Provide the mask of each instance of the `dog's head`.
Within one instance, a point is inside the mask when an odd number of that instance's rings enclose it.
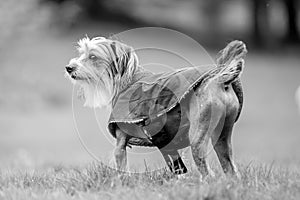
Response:
[[[120,42],[102,37],[98,37],[91,39],[87,37],[79,40],[77,49],[80,56],[71,59],[69,63],[66,67],[66,75],[70,78],[73,83],[77,83],[82,87],[85,99],[85,106],[95,107],[99,107],[110,104],[112,99],[124,85],[130,81],[139,64],[137,56],[133,50],[134,49]]]

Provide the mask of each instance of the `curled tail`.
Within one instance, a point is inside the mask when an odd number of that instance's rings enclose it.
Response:
[[[219,55],[217,59],[217,65],[219,70],[214,77],[217,81],[222,82],[223,82],[225,86],[231,84],[232,87],[238,99],[240,105],[237,116],[235,121],[237,121],[240,115],[243,105],[243,91],[241,81],[239,77],[244,67],[244,58],[247,52],[246,46],[243,42],[239,41],[231,41],[225,48],[219,52]]]
[[[220,55],[218,59],[217,60],[217,66],[219,67],[220,71],[215,75],[214,79],[225,84],[226,85],[228,85],[238,80],[241,73],[244,67],[244,58],[247,52],[247,51],[246,47],[244,43],[240,41],[234,41],[230,43],[229,43],[224,49],[220,51]]]
[[[216,74],[215,78],[218,82],[223,83],[226,85],[228,85],[232,83],[238,79],[243,69],[244,65],[244,61],[243,59],[241,60],[235,60],[227,65],[224,66],[218,74]]]

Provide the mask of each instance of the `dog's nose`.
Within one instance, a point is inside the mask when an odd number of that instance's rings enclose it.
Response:
[[[75,69],[75,67],[67,65],[65,68],[66,68],[66,70],[69,74],[73,72]]]

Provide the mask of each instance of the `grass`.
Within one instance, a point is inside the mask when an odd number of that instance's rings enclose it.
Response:
[[[196,171],[192,171],[183,177],[179,178],[165,169],[152,172],[123,174],[121,175],[114,170],[104,165],[95,163],[91,163],[84,167],[67,167],[59,166],[46,168],[48,169],[29,171],[1,171],[0,178],[0,197],[7,199],[203,199],[207,200],[212,199],[299,199],[300,195],[300,171],[286,168],[274,167],[273,165],[253,164],[239,166],[241,178],[227,177],[220,172],[214,177],[209,177],[201,181]]]

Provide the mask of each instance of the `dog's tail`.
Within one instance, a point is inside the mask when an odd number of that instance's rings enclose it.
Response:
[[[220,83],[224,83],[224,85],[228,85],[236,81],[239,77],[243,69],[244,65],[244,61],[243,59],[241,60],[234,60],[227,65],[223,66],[219,73],[214,77],[214,80],[216,80]]]
[[[247,53],[246,45],[243,42],[239,41],[233,41],[227,45],[224,49],[219,52],[219,56],[217,59],[217,74],[216,72],[212,79],[217,81],[223,83],[225,87],[229,85],[229,83],[237,96],[240,105],[239,108],[238,114],[235,120],[236,121],[237,121],[241,112],[241,110],[243,106],[243,91],[241,81],[239,77],[244,67],[244,58]]]
[[[224,49],[220,51],[220,55],[217,60],[217,66],[219,67],[219,71],[216,74],[213,79],[225,84],[226,85],[228,85],[236,81],[239,77],[244,67],[244,58],[247,52],[246,46],[243,42],[239,41],[233,41],[227,45]]]

